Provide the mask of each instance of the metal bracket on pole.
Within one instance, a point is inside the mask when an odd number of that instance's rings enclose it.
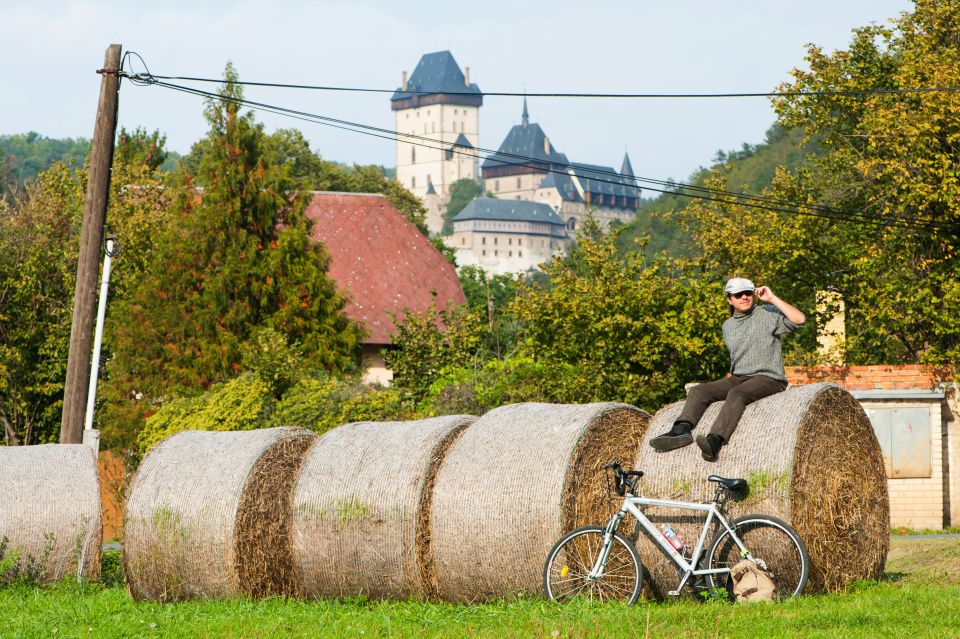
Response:
[[[108,236],[105,241],[105,254],[97,314],[89,385],[82,443],[88,445],[98,454],[99,448],[100,432],[93,427],[93,420],[96,398],[102,339],[112,262],[112,258],[119,254],[120,244],[114,236]]]

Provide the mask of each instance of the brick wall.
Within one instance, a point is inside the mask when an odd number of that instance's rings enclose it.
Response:
[[[908,399],[884,399],[877,397],[860,400],[864,408],[891,407],[927,407],[930,411],[930,477],[888,478],[891,513],[891,526],[898,527],[937,529],[960,521],[960,471],[960,439],[957,430],[960,423],[952,417],[957,406],[949,394],[946,401],[932,401],[920,402]],[[833,382],[850,391],[912,391],[937,389],[942,380],[935,372],[921,365],[873,365],[856,366],[788,367],[786,371],[790,385],[801,385],[822,382]]]
[[[822,382],[833,382],[849,390],[901,390],[934,389],[938,382],[936,375],[926,367],[919,365],[873,365],[865,366],[786,367],[786,374],[791,385],[801,385]]]

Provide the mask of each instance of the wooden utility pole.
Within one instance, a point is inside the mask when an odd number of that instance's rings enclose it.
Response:
[[[97,295],[97,282],[108,196],[116,130],[121,57],[121,44],[111,44],[106,51],[103,68],[98,71],[101,75],[101,88],[88,171],[88,181],[81,236],[68,362],[65,385],[60,443],[81,443],[90,372],[92,336]]]

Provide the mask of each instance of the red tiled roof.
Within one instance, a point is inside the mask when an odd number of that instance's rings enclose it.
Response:
[[[432,302],[431,291],[437,291],[436,306],[442,310],[448,303],[463,304],[466,300],[454,268],[426,238],[383,195],[324,192],[316,192],[306,210],[307,215],[314,223],[310,238],[327,246],[331,259],[329,274],[349,297],[345,312],[350,318],[363,324],[368,334],[363,341],[368,344],[390,344],[392,335],[395,331],[389,311],[401,318],[404,307],[418,313],[427,310]]]

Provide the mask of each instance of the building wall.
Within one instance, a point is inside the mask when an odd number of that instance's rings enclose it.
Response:
[[[929,410],[929,474],[922,477],[892,477],[888,468],[888,486],[891,510],[891,526],[898,527],[938,529],[945,526],[960,524],[960,435],[958,431],[956,386],[953,382],[944,385],[933,372],[919,365],[880,365],[876,366],[829,366],[809,368],[787,367],[788,383],[797,385],[827,381],[834,382],[857,395],[865,410],[893,408],[903,410],[925,408]],[[944,391],[945,398],[911,399],[911,393],[935,395],[940,390]]]
[[[370,384],[378,383],[384,385],[389,385],[393,378],[392,370],[388,368],[380,352],[386,345],[368,344],[364,344],[361,349],[361,362],[363,370],[363,375],[362,379],[363,383]]]
[[[457,251],[457,263],[461,266],[479,266],[492,275],[507,273],[521,273],[536,267],[556,255],[565,253],[568,242],[567,238],[556,235],[557,231],[553,225],[524,222],[489,220],[469,220],[454,223],[454,233],[445,242]]]
[[[426,106],[399,110],[395,112],[395,129],[399,135],[396,150],[397,181],[422,200],[427,193],[428,183],[432,182],[438,195],[448,196],[450,184],[462,178],[478,179],[478,162],[473,149],[465,149],[466,153],[454,153],[452,158],[447,159],[447,152],[462,132],[475,148],[479,147],[479,107],[448,104],[433,104]],[[419,139],[403,139],[403,133],[427,138],[431,141]]]
[[[511,175],[484,179],[485,189],[499,199],[511,199],[534,200],[538,188],[546,176],[544,172],[531,172],[518,175]]]

